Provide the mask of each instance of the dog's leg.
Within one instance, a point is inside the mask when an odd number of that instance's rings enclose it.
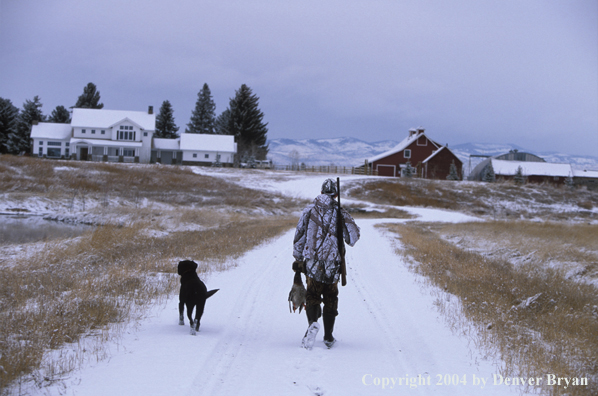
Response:
[[[184,304],[183,302],[179,302],[179,325],[184,325]]]
[[[196,306],[195,323],[195,330],[198,331],[200,326],[200,321],[204,311],[205,305],[205,300],[201,302]]]
[[[192,335],[196,335],[196,331],[193,318],[193,311],[195,307],[195,304],[191,303],[186,303],[187,311],[187,315],[189,320],[190,328],[190,334]]]

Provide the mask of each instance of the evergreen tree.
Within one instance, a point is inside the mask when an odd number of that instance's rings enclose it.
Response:
[[[525,180],[524,179],[523,171],[521,166],[518,166],[518,167],[515,174],[513,179],[516,184],[523,184]]]
[[[23,110],[18,114],[17,121],[16,130],[12,133],[9,136],[7,148],[9,153],[18,154],[24,152],[30,152],[30,138],[32,126],[35,122],[41,122],[45,121],[45,117],[41,111],[42,104],[39,97],[35,96],[33,101],[27,100],[26,101],[23,106]]]
[[[19,113],[19,109],[13,105],[9,99],[5,99],[0,97],[0,154],[8,153],[8,146],[9,136],[15,133],[17,129],[17,122]]]
[[[491,160],[489,163],[484,169],[483,181],[488,182],[494,182],[497,180],[496,179],[495,175]]]
[[[570,172],[569,174],[565,179],[565,185],[570,189],[574,189],[575,187],[575,183],[573,178]]]
[[[204,83],[202,90],[198,93],[198,97],[194,111],[192,113],[191,119],[187,126],[186,133],[191,133],[214,134],[215,132],[214,125],[215,127],[215,109],[216,107],[212,97],[211,92],[207,83]]]
[[[267,123],[263,123],[264,114],[259,110],[258,105],[259,98],[253,94],[251,89],[244,84],[236,92],[235,97],[230,100],[230,134],[234,135],[237,143],[238,158],[254,158],[260,160],[265,160],[269,149],[266,143],[267,127]]]
[[[407,178],[412,178],[414,175],[416,170],[413,168],[410,162],[411,161],[408,161],[403,171],[403,176]]]
[[[449,169],[449,174],[448,174],[446,179],[449,180],[460,180],[459,174],[456,166],[453,159]]]
[[[100,99],[100,93],[94,83],[89,82],[84,89],[83,94],[79,96],[77,102],[74,107],[77,108],[102,109],[104,105],[103,103],[99,103]]]
[[[229,108],[225,109],[216,119],[214,125],[215,129],[215,133],[221,135],[233,135],[234,133],[232,132],[230,110]]]
[[[49,122],[54,123],[70,123],[71,120],[69,111],[63,106],[60,105],[55,108],[48,119]]]
[[[156,130],[155,137],[160,138],[165,138],[174,139],[178,137],[178,133],[179,127],[175,125],[175,120],[173,114],[173,109],[169,101],[167,100],[163,102],[159,113],[156,117]]]

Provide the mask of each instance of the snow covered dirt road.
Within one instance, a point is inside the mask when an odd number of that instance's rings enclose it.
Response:
[[[439,395],[495,395],[516,394],[511,387],[491,385],[497,368],[479,358],[477,351],[471,349],[464,338],[456,337],[438,317],[433,297],[407,269],[400,256],[396,255],[390,239],[373,226],[378,221],[360,220],[362,237],[355,247],[347,249],[348,286],[339,288],[339,314],[335,328],[336,344],[330,351],[323,345],[321,331],[312,352],[298,347],[307,326],[305,314],[289,314],[287,296],[292,284],[292,241],[294,230],[248,253],[239,259],[236,268],[205,278],[208,289],[219,288],[219,292],[208,300],[200,331],[196,337],[190,335],[188,326],[178,326],[177,298],[173,297],[162,311],[140,324],[138,330],[126,335],[110,359],[74,373],[59,386],[51,387],[39,392],[54,394],[81,395],[365,395],[392,394]],[[487,380],[474,384],[474,378]]]

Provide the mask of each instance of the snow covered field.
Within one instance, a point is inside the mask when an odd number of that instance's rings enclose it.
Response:
[[[67,377],[44,389],[22,388],[23,393],[57,395],[261,395],[371,395],[384,394],[451,395],[494,395],[517,394],[519,388],[499,380],[499,363],[485,360],[476,347],[447,328],[434,303],[437,297],[416,275],[408,271],[402,257],[395,253],[395,242],[375,225],[385,220],[358,220],[362,237],[355,247],[347,249],[348,285],[339,289],[339,314],[335,328],[336,345],[330,351],[324,347],[321,333],[313,350],[307,351],[298,347],[308,323],[304,314],[290,314],[287,299],[292,283],[292,246],[293,230],[245,254],[234,263],[237,267],[203,278],[209,288],[220,288],[219,292],[208,301],[198,336],[190,336],[188,326],[178,326],[178,299],[175,295],[164,305],[156,307],[148,318],[136,324],[116,343],[110,346],[110,357],[71,373]],[[278,191],[290,196],[311,199],[317,194],[325,175],[307,175],[295,174],[268,179],[257,173],[239,173],[229,170],[197,168],[195,172],[221,176],[247,186]],[[424,221],[470,221],[471,217],[457,213],[433,209],[407,209]],[[359,177],[341,177],[341,183]]]

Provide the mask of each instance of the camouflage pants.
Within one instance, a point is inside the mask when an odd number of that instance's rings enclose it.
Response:
[[[329,284],[318,282],[309,277],[306,277],[307,285],[306,292],[306,307],[314,306],[315,305],[319,307],[322,302],[325,304],[323,310],[324,316],[328,314],[334,316],[338,316],[338,283]]]

